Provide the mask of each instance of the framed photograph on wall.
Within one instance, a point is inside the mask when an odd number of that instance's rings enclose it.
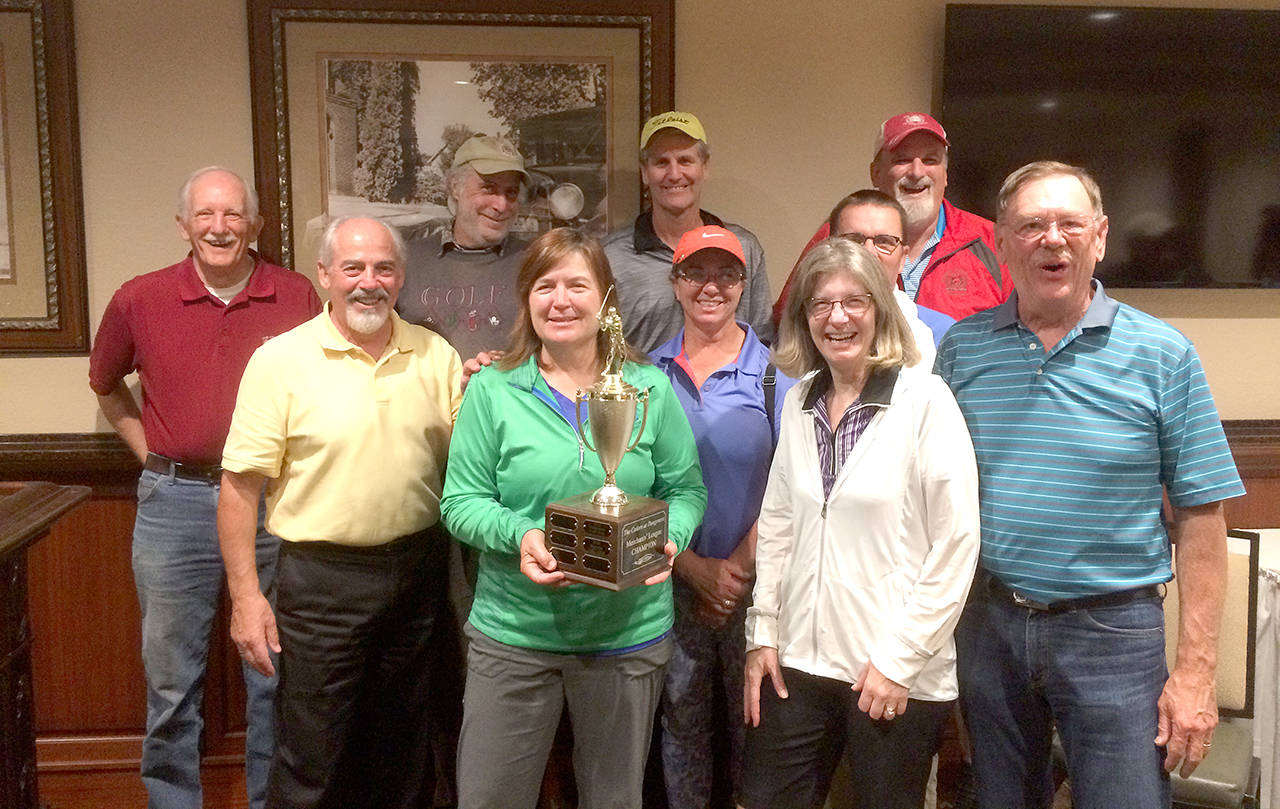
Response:
[[[566,223],[599,235],[634,218],[640,209],[641,191],[637,169],[639,128],[647,117],[672,105],[673,0],[540,2],[501,0],[468,3],[391,0],[313,0],[299,4],[284,0],[249,0],[257,181],[266,225],[258,243],[265,255],[307,273],[315,266],[319,235],[330,217],[359,214],[382,219],[412,238],[450,220],[443,180],[457,146],[473,132],[505,135],[518,144],[533,178],[516,231],[529,235]]]
[[[86,354],[89,346],[83,223],[71,0],[0,0],[0,242],[0,334],[0,355]]]

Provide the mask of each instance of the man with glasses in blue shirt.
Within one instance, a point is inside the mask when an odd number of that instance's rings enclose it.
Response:
[[[980,565],[968,605],[956,632],[961,700],[971,737],[980,805],[1007,808],[1048,806],[1051,797],[1050,742],[1055,726],[1062,740],[1075,806],[1167,809],[1171,799],[1167,771],[1190,775],[1209,749],[1217,719],[1214,680],[1226,568],[1225,524],[1221,501],[1244,493],[1195,349],[1187,338],[1166,323],[1110,298],[1092,274],[1105,252],[1108,225],[1097,184],[1082,168],[1041,161],[1012,172],[999,191],[996,249],[1012,276],[1016,291],[1004,304],[956,323],[939,346],[936,370],[952,387],[972,435],[979,471],[982,528]],[[1177,543],[1176,584],[1182,605],[1176,662],[1166,675],[1162,597],[1174,571],[1170,543]],[[1162,514],[1166,494],[1172,513]]]
[[[832,234],[850,239],[869,249],[882,266],[897,303],[908,321],[921,356],[918,366],[930,371],[933,366],[936,345],[956,320],[950,316],[918,304],[899,287],[899,281],[906,259],[906,244],[904,238],[907,214],[895,199],[875,189],[863,189],[847,196],[834,207],[828,219],[828,226]]]

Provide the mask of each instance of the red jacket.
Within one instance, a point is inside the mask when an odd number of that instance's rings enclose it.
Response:
[[[920,305],[946,314],[959,320],[969,315],[997,305],[1006,300],[1014,287],[1007,269],[997,261],[994,251],[993,225],[991,221],[957,208],[943,200],[946,219],[943,234],[922,277],[915,301]],[[774,325],[781,319],[799,262],[812,247],[829,236],[829,225],[824,223],[805,247],[786,281],[773,310]]]

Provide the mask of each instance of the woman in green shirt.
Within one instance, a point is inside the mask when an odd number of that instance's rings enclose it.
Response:
[[[574,395],[597,381],[609,356],[609,342],[597,319],[614,280],[599,242],[566,228],[545,233],[530,245],[516,283],[520,310],[509,351],[495,364],[471,377],[452,438],[442,505],[444,524],[455,538],[480,550],[479,579],[466,632],[470,643],[458,772],[460,807],[533,807],[561,713],[567,704],[575,736],[574,762],[581,808],[640,805],[643,771],[666,662],[670,658],[673,611],[668,568],[642,585],[616,592],[567,580],[546,548],[542,529],[546,504],[600,487],[603,467],[577,436]],[[629,351],[621,370],[624,381],[649,394],[647,421],[636,448],[625,455],[615,475],[623,491],[666,500],[669,505],[667,560],[687,545],[702,516],[706,499],[691,428],[664,374]]]

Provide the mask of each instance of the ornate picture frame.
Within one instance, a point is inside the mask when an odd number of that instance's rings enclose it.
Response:
[[[4,108],[3,193],[10,262],[0,277],[0,356],[87,354],[89,334],[80,157],[71,0],[0,0],[0,49],[4,62],[0,90]]]
[[[318,230],[329,212],[332,164],[325,139],[333,137],[332,123],[326,119],[326,98],[334,98],[325,73],[335,59],[373,62],[392,60],[424,66],[454,62],[469,64],[499,63],[604,65],[607,78],[603,169],[609,227],[615,227],[640,211],[640,186],[637,175],[639,127],[650,114],[670,108],[674,95],[674,0],[556,0],[536,3],[525,0],[478,0],[467,3],[427,0],[248,0],[256,178],[265,222],[258,246],[266,257],[307,273],[314,267]],[[422,169],[440,169],[424,162],[433,149],[425,144]],[[408,206],[414,202],[403,196],[390,202]]]

